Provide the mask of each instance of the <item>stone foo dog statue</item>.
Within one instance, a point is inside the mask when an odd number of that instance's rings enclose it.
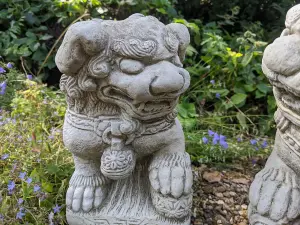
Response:
[[[265,168],[256,175],[255,179],[250,188],[249,220],[251,225],[281,225],[285,224],[292,225],[300,225],[300,122],[300,23],[300,5],[296,5],[288,11],[286,19],[286,28],[280,37],[267,47],[264,53],[262,65],[263,70],[273,86],[274,95],[277,103],[278,109],[275,115],[275,121],[277,125],[277,130],[274,149],[266,164]]]
[[[63,74],[60,85],[61,89],[66,93],[68,106],[63,129],[64,144],[74,155],[75,171],[71,179],[66,196],[67,220],[70,225],[97,224],[185,225],[190,224],[190,212],[192,201],[192,173],[189,155],[185,151],[185,145],[183,131],[174,111],[179,97],[189,86],[190,79],[189,74],[182,66],[186,49],[190,40],[189,32],[184,25],[172,23],[166,26],[153,17],[135,14],[122,21],[105,21],[98,19],[75,23],[68,30],[55,58],[57,66]]]

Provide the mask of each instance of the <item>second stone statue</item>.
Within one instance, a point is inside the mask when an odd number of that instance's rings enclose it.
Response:
[[[192,183],[193,179],[189,155],[185,151],[185,143],[182,128],[177,118],[175,109],[179,96],[188,88],[190,81],[189,73],[181,67],[190,38],[189,33],[185,25],[173,23],[165,26],[154,17],[135,14],[122,21],[106,21],[97,19],[75,23],[68,30],[55,58],[56,64],[63,75],[59,86],[66,94],[68,106],[63,129],[63,138],[66,148],[74,155],[75,171],[71,178],[66,196],[67,220],[70,225],[100,224],[105,225],[115,224],[138,225],[189,225],[192,200]]]

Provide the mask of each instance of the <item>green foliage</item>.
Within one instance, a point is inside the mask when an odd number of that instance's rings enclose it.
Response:
[[[16,92],[11,104],[11,112],[2,110],[0,118],[0,153],[1,157],[0,164],[0,197],[3,201],[0,201],[1,224],[21,224],[25,223],[42,225],[47,224],[66,224],[64,209],[65,195],[68,184],[68,180],[73,172],[73,163],[71,155],[63,147],[61,131],[64,113],[66,109],[65,100],[62,93],[52,90],[43,85],[27,79],[22,81],[24,87]],[[61,207],[62,211],[54,214],[53,208],[57,205]],[[17,219],[16,216],[19,211],[24,213],[24,219]],[[13,190],[9,190],[9,186],[14,182],[15,186]],[[28,178],[32,179],[32,183],[28,181]],[[9,95],[8,91],[5,95]]]
[[[232,132],[226,139],[226,143],[228,144],[228,148],[225,148],[218,143],[213,144],[214,137],[209,137],[207,131],[199,130],[196,132],[185,132],[187,150],[190,155],[193,162],[204,163],[231,163],[237,160],[244,161],[251,160],[254,165],[256,162],[255,160],[259,158],[264,158],[269,155],[272,149],[272,142],[267,138],[257,138],[251,139],[250,137],[244,136],[238,133],[235,136],[234,133],[239,131]],[[208,139],[208,144],[203,141],[204,137]],[[250,144],[254,142],[256,144]]]
[[[10,0],[0,0],[0,27],[0,55],[5,57],[7,61],[12,61],[19,64],[19,57],[25,57],[27,65],[35,74],[41,65],[57,37],[62,33],[63,29],[75,19],[90,9],[98,7],[101,4],[97,1],[78,0],[74,1],[45,0],[41,1],[35,0],[31,1],[27,0],[22,1]],[[55,68],[53,54],[44,66],[49,69]]]
[[[6,95],[0,94],[0,109],[6,109],[10,108],[10,104],[14,96],[15,91],[20,90],[24,87],[23,80],[25,79],[25,75],[18,72],[15,68],[16,67],[10,68],[8,68],[7,64],[6,64],[2,61],[0,61],[0,69],[3,69],[7,72],[3,73],[0,73],[0,84],[3,84],[4,82],[8,83],[5,91]]]

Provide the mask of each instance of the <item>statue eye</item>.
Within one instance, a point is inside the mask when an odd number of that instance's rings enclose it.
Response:
[[[120,68],[122,72],[129,74],[137,74],[143,71],[144,67],[145,67],[143,63],[139,61],[130,59],[123,59],[120,63]]]

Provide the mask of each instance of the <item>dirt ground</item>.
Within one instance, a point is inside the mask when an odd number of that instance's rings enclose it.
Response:
[[[228,165],[224,164],[220,165],[208,166],[209,165],[194,166],[194,188],[192,225],[213,225],[217,224],[221,225],[247,225],[248,223],[247,217],[248,197],[248,191],[251,183],[256,173],[262,169],[265,161],[261,161],[254,164],[250,162],[241,163],[239,162]]]

